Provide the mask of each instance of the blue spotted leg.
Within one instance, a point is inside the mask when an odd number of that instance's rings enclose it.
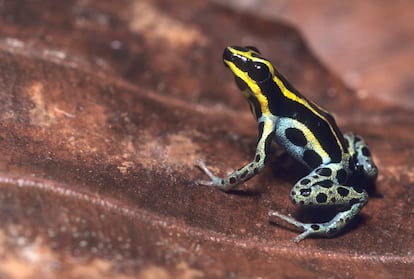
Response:
[[[359,137],[352,134],[346,134],[344,137],[348,146],[349,154],[343,155],[349,159],[344,160],[340,163],[334,163],[322,165],[314,170],[309,174],[298,181],[291,190],[290,196],[294,204],[306,207],[336,207],[343,208],[330,221],[321,223],[303,223],[276,211],[270,211],[269,215],[272,220],[274,216],[281,219],[304,231],[293,240],[298,242],[309,236],[333,236],[343,229],[360,211],[368,201],[368,195],[364,187],[347,185],[347,183],[353,176],[362,174],[369,178],[375,179],[377,173],[377,169],[371,158],[370,154],[367,150],[365,142]]]
[[[215,187],[223,191],[236,190],[240,184],[251,178],[263,169],[267,160],[271,142],[274,136],[274,132],[276,119],[272,117],[268,117],[262,116],[259,120],[259,140],[257,144],[256,151],[254,158],[252,161],[239,169],[222,178],[215,175],[208,169],[202,161],[197,161],[197,166],[209,176],[210,181],[199,180],[195,183],[202,185]]]

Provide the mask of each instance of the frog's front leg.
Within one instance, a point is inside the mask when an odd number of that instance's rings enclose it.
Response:
[[[252,161],[241,168],[231,173],[226,177],[222,178],[215,175],[206,167],[204,163],[198,161],[197,166],[202,170],[210,177],[211,181],[197,181],[197,184],[216,187],[223,191],[227,191],[238,188],[237,186],[251,178],[264,168],[267,159],[269,154],[270,145],[274,135],[275,124],[276,120],[272,117],[266,117],[262,116],[259,120],[259,139],[257,144],[255,156]]]
[[[362,188],[357,188],[339,184],[338,180],[342,181],[346,180],[346,173],[340,164],[329,164],[316,169],[296,183],[291,192],[291,198],[294,203],[302,206],[315,207],[320,207],[331,208],[340,207],[341,209],[330,221],[319,223],[302,223],[292,218],[275,211],[268,212],[270,217],[276,217],[282,219],[300,229],[304,231],[293,240],[298,242],[309,236],[318,236],[329,237],[333,236],[342,230],[360,211],[367,202],[368,198],[367,192]]]

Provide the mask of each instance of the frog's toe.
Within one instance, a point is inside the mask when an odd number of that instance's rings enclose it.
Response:
[[[217,176],[214,175],[209,169],[204,162],[199,160],[199,161],[196,162],[196,166],[202,170],[203,172],[209,176],[211,180],[217,180]]]
[[[213,181],[209,180],[211,181],[203,180],[196,180],[194,184],[197,186],[203,185],[201,186],[214,186],[214,185]]]
[[[311,235],[312,235],[313,231],[314,230],[307,230],[297,236],[293,239],[293,242],[298,243],[306,238]]]
[[[195,166],[202,170],[204,172],[209,172],[209,171],[205,163],[203,163],[205,162],[201,160],[197,160],[195,163]]]
[[[298,221],[293,218],[286,215],[280,213],[276,211],[269,211],[268,215],[269,215],[271,221],[273,222],[273,218],[275,217],[279,219],[281,219],[290,224],[300,229],[301,230],[305,230],[304,224]]]

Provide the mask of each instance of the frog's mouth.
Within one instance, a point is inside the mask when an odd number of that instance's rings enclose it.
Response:
[[[226,61],[231,61],[232,59],[233,54],[229,48],[230,47],[226,47],[223,52],[223,60],[226,66],[227,66]]]
[[[225,67],[229,68],[229,63],[233,62],[232,61],[233,54],[229,48],[230,47],[226,47],[224,50],[223,55],[223,62],[225,66]]]

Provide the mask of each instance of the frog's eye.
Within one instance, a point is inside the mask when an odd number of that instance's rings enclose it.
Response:
[[[245,48],[249,50],[251,50],[260,54],[261,54],[259,50],[257,50],[259,49],[253,46],[246,46]]]
[[[261,82],[268,78],[270,74],[270,72],[268,68],[265,64],[258,62],[252,62],[254,63],[249,63],[248,72],[249,77],[255,81],[257,82]]]

